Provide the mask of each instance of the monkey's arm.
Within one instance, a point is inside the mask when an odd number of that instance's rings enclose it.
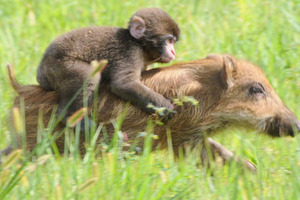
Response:
[[[146,107],[150,103],[157,107],[164,107],[168,109],[172,109],[173,107],[170,100],[166,99],[165,97],[160,94],[155,92],[141,83],[140,78],[141,74],[141,70],[137,69],[136,70],[128,67],[129,68],[123,68],[123,70],[114,71],[112,74],[111,85],[111,89],[113,93],[125,100],[130,101],[134,105],[140,108],[145,111],[152,113],[154,112],[154,110]]]

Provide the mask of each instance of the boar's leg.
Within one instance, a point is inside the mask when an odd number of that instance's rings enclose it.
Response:
[[[11,145],[8,146],[4,149],[0,151],[0,165],[2,162],[2,155],[6,155],[5,156],[9,155],[12,151],[13,150]]]
[[[209,148],[212,155],[210,156],[214,159],[217,153],[222,159],[223,161],[223,163],[232,161],[233,160],[236,162],[248,167],[246,168],[253,172],[256,172],[256,167],[250,162],[239,157],[234,155],[234,154],[219,143],[210,138],[207,138],[207,142],[206,146]],[[207,151],[202,151],[201,153],[201,157],[202,161],[205,165],[206,162],[209,166],[209,162],[207,161],[208,157],[207,155]]]

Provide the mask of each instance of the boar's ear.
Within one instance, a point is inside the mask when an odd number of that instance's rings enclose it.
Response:
[[[220,77],[223,84],[228,88],[232,87],[234,84],[234,75],[236,72],[236,66],[234,61],[232,57],[227,55],[224,55],[223,58],[223,68],[220,75],[222,77]]]
[[[210,54],[205,58],[210,59],[212,59],[218,61],[223,62],[223,55],[221,54]]]

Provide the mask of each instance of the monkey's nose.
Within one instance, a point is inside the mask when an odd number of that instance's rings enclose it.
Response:
[[[174,56],[176,54],[174,49],[172,49],[171,52]]]

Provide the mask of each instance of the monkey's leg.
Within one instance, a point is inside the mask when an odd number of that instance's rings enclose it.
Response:
[[[67,68],[67,71],[61,80],[56,83],[57,84],[56,88],[59,93],[59,98],[58,113],[61,113],[67,104],[72,100],[74,100],[67,109],[65,119],[76,111],[84,106],[84,93],[86,93],[87,103],[89,107],[93,102],[93,96],[95,88],[98,86],[101,78],[101,74],[97,74],[91,78],[91,74],[93,70],[90,64],[85,62],[79,61],[74,61],[68,65],[72,66]],[[81,122],[82,126],[80,128],[84,130],[84,124],[85,123]],[[91,122],[89,118],[89,127]]]
[[[213,155],[214,158],[217,153],[222,159],[224,163],[227,162],[229,162],[233,160],[247,167],[250,171],[255,172],[256,172],[256,167],[250,162],[246,160],[234,155],[234,154],[219,143],[210,138],[207,138],[208,146],[210,148],[211,152]]]
[[[38,68],[37,73],[37,81],[43,89],[48,90],[49,90],[49,91],[54,89],[49,81],[48,77],[46,75],[45,71],[44,66],[40,65]]]

